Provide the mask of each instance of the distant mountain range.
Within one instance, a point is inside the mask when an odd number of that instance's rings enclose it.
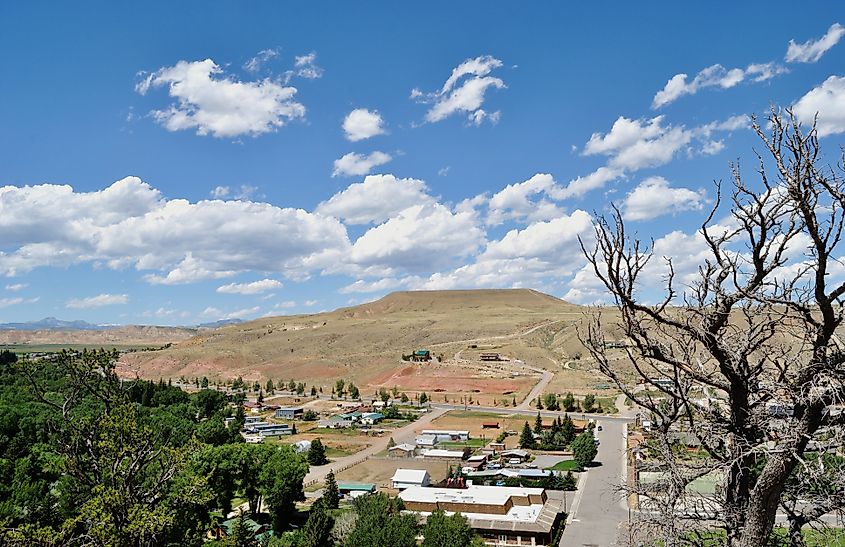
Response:
[[[82,320],[77,320],[67,321],[58,319],[54,317],[48,317],[40,320],[27,322],[5,323],[0,323],[0,330],[108,330],[118,327],[114,325],[102,325],[92,324]]]
[[[61,320],[54,317],[49,317],[36,321],[24,322],[0,323],[0,330],[32,331],[49,330],[74,330],[101,331],[118,329],[129,325],[105,325],[93,324],[83,320]],[[211,329],[227,325],[242,323],[243,321],[239,319],[225,319],[217,321],[192,326],[178,327],[175,328],[207,328]]]
[[[205,328],[212,329],[228,325],[237,324],[243,323],[244,321],[240,319],[222,319],[217,321],[213,322],[199,324],[194,328]]]

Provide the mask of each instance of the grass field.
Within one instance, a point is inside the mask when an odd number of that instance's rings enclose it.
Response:
[[[841,528],[830,528],[826,529],[805,529],[801,531],[803,535],[806,547],[845,547],[845,529]],[[724,532],[720,531],[714,531],[702,536],[703,543],[704,547],[717,547],[723,545],[724,539]],[[775,528],[769,542],[773,545],[788,545],[788,536],[786,528]],[[662,545],[662,541],[657,544]]]
[[[245,381],[287,380],[292,379],[330,391],[337,378],[354,382],[366,397],[382,388],[397,389],[412,397],[424,391],[434,402],[467,400],[480,401],[482,405],[522,400],[538,380],[539,374],[527,367],[548,369],[556,374],[552,385],[582,395],[599,382],[585,358],[580,359],[578,371],[562,367],[576,354],[586,354],[574,331],[584,319],[584,308],[529,289],[442,291],[397,292],[371,303],[320,314],[265,318],[200,333],[163,351],[128,355],[120,362],[120,370],[137,371],[144,377],[208,376],[211,380],[241,376]],[[420,348],[428,348],[436,359],[427,363],[402,362],[400,357]],[[491,349],[504,357],[496,362],[480,362],[480,352]]]
[[[451,441],[438,443],[438,448],[453,449],[460,449],[468,447],[471,448],[479,448],[485,446],[490,439],[470,439],[466,441]]]
[[[553,466],[545,469],[557,471],[575,471],[579,469],[578,464],[573,460],[564,460],[559,462]]]

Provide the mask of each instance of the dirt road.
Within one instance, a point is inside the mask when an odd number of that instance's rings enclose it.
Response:
[[[391,436],[397,444],[409,441],[413,442],[417,430],[428,424],[449,410],[445,408],[432,408],[418,420],[398,429],[383,437],[375,438],[373,444],[361,451],[354,454],[337,459],[326,465],[311,468],[304,481],[306,485],[316,482],[322,482],[330,471],[349,468],[386,449]]]

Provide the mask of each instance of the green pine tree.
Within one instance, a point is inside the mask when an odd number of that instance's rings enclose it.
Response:
[[[334,473],[330,471],[326,476],[322,499],[327,508],[337,509],[339,505],[340,494]]]
[[[520,436],[519,443],[520,448],[526,449],[535,448],[535,440],[530,426],[528,422],[526,421]]]

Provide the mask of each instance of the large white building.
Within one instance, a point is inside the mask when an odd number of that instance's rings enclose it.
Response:
[[[562,519],[565,493],[537,488],[483,486],[469,486],[465,488],[437,488],[414,486],[401,491],[399,498],[403,500],[406,510],[417,513],[425,518],[438,508],[448,514],[461,513],[489,545],[550,545]]]
[[[426,429],[421,431],[421,436],[433,436],[437,438],[438,442],[445,441],[465,441],[469,439],[469,431],[463,430],[436,430]]]
[[[396,470],[396,471],[392,478],[392,486],[394,489],[403,490],[412,487],[424,487],[430,485],[430,478],[429,474],[426,470],[412,469],[400,469],[402,468]]]

